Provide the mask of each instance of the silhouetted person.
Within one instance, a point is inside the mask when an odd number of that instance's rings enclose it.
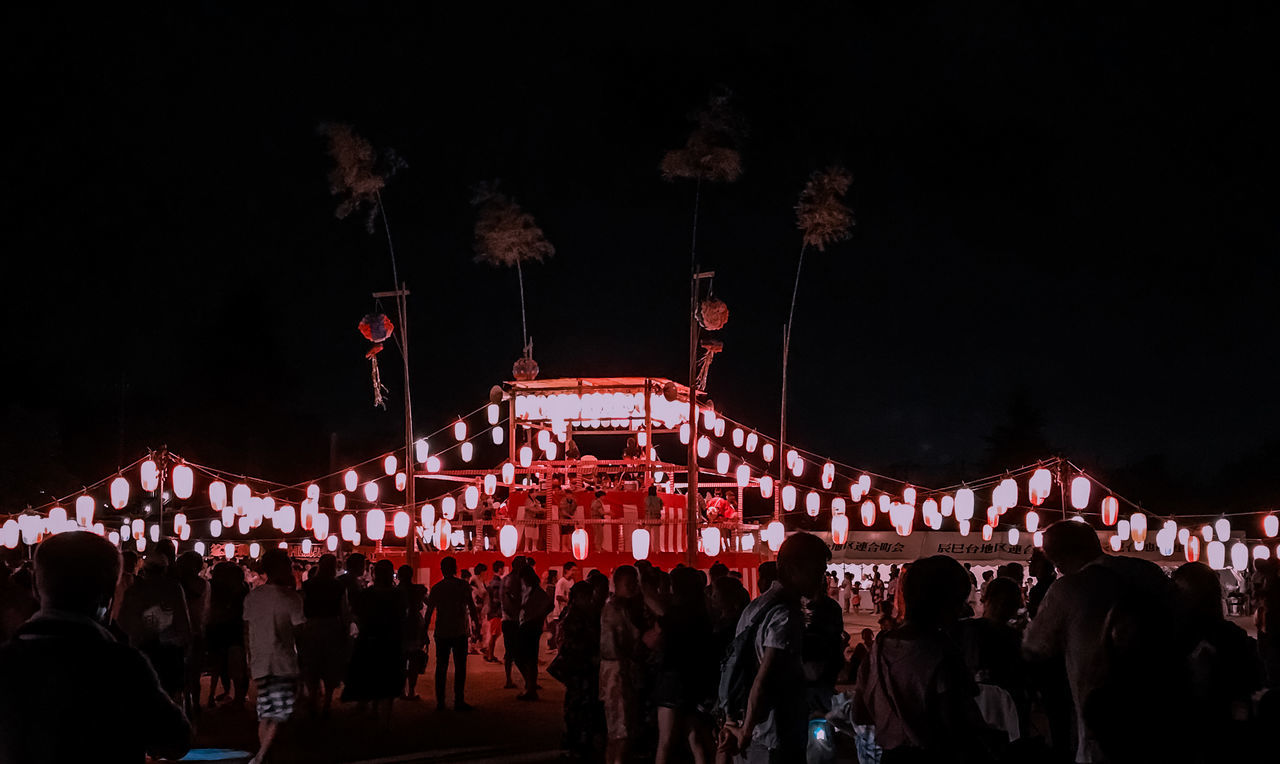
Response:
[[[517,642],[516,665],[524,681],[525,691],[517,696],[518,700],[533,701],[538,699],[538,653],[546,619],[552,610],[552,600],[540,583],[536,573],[530,565],[521,570],[524,595],[520,611],[517,632]]]
[[[119,625],[128,636],[130,644],[140,650],[150,659],[163,687],[176,700],[182,700],[185,680],[185,662],[191,639],[191,629],[185,592],[180,584],[167,574],[171,560],[164,548],[172,549],[167,540],[162,540],[147,556],[135,583],[126,591],[119,613]]]
[[[234,691],[233,699],[237,706],[243,705],[247,694],[248,668],[245,654],[243,605],[249,589],[243,568],[231,561],[221,561],[213,567],[210,580],[209,605],[205,626],[205,643],[210,662],[209,707],[214,707],[218,698],[217,689],[220,681],[224,690],[224,698]]]
[[[0,562],[0,645],[8,640],[39,608],[39,604],[31,587],[24,582],[22,577],[12,576],[4,564]]]
[[[706,593],[701,572],[692,568],[680,567],[670,573],[671,595],[668,601],[658,600],[649,606],[657,613],[661,637],[658,657],[659,665],[655,693],[659,738],[656,762],[663,764],[673,760],[678,744],[681,750],[689,750],[697,764],[710,761],[714,749],[712,729],[707,711],[712,706],[717,688],[719,656],[715,651],[712,617],[708,610]]]
[[[193,716],[197,714],[200,706],[200,680],[206,665],[205,622],[208,610],[209,584],[200,574],[204,567],[204,558],[196,551],[188,551],[177,557],[174,567],[174,576],[184,591],[190,623],[190,642],[185,667],[184,706]]]
[[[247,636],[246,643],[251,675],[256,683],[259,750],[249,764],[259,764],[263,761],[281,725],[291,717],[296,701],[300,673],[295,632],[305,621],[302,598],[295,589],[296,583],[287,553],[277,547],[264,552],[259,566],[266,582],[247,594],[244,605],[244,615]]]
[[[1056,580],[1057,574],[1053,565],[1044,554],[1042,549],[1036,547],[1032,553],[1029,565],[1030,575],[1036,579],[1028,594],[1027,601],[1027,609],[1029,618],[1035,618],[1039,610],[1039,606],[1052,583]]]
[[[151,664],[138,650],[119,643],[105,627],[120,572],[120,555],[113,545],[92,533],[76,531],[52,536],[37,547],[34,564],[41,609],[18,630],[13,640],[0,647],[0,760],[8,764],[79,762],[143,762],[148,755],[178,760],[190,749],[191,726],[161,686]]]
[[[469,624],[479,632],[479,614],[475,604],[470,585],[457,577],[457,562],[451,555],[440,560],[441,580],[432,587],[426,601],[425,623],[430,623],[433,613],[436,619],[433,635],[436,648],[435,691],[438,711],[445,709],[445,691],[450,655],[454,665],[454,708],[458,711],[469,711],[472,707],[465,701]]]
[[[757,569],[758,580],[757,578],[758,595],[765,593],[770,589],[778,577],[778,563],[775,561],[767,561],[760,564]]]
[[[587,582],[577,582],[570,590],[568,604],[563,615],[561,643],[556,657],[547,670],[564,685],[563,717],[565,729],[563,744],[568,753],[589,760],[596,752],[596,740],[603,727],[603,714],[599,694],[600,617],[593,601],[593,585]]]
[[[402,601],[401,605],[405,613],[404,617],[401,647],[405,673],[405,691],[401,698],[408,700],[418,700],[419,696],[416,691],[417,680],[425,671],[427,662],[426,643],[426,624],[423,611],[427,592],[426,586],[413,582],[414,573],[413,568],[406,564],[397,568],[397,584],[396,589]]]
[[[303,608],[306,622],[299,633],[298,648],[302,677],[307,686],[311,715],[321,712],[327,717],[330,712],[333,695],[343,679],[349,658],[349,625],[351,618],[346,588],[337,578],[337,562],[334,554],[325,554],[320,557],[315,573],[302,584]],[[324,706],[319,706],[322,697]]]
[[[607,736],[605,761],[609,764],[622,764],[627,760],[631,739],[639,735],[640,698],[638,691],[643,610],[637,569],[629,564],[615,568],[613,575],[613,593],[605,603],[601,615],[599,688],[604,707]]]
[[[394,699],[399,697],[404,681],[400,650],[404,616],[400,598],[394,587],[394,565],[388,560],[379,560],[373,567],[373,581],[371,586],[359,592],[353,605],[355,620],[358,630],[342,697],[343,701],[357,701],[361,708],[371,701],[374,715],[389,723]]]

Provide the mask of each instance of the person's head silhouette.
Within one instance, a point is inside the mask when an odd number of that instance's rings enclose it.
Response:
[[[105,539],[89,532],[76,531],[56,535],[46,540],[37,547],[35,558],[36,584],[42,609],[68,612],[103,620],[109,611],[122,566],[119,551]]]

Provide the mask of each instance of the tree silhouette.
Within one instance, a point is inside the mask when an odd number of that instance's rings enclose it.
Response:
[[[331,194],[340,198],[335,213],[336,217],[343,219],[354,212],[367,210],[366,227],[371,234],[382,205],[380,194],[388,179],[405,166],[404,162],[391,148],[378,152],[349,125],[341,123],[322,123],[317,131],[327,139],[327,151],[335,163],[328,176]]]
[[[532,352],[528,335],[523,281],[522,264],[526,262],[540,262],[554,255],[555,251],[530,213],[526,212],[510,197],[499,192],[497,180],[474,186],[471,203],[477,208],[473,247],[476,261],[499,267],[514,267],[517,271],[520,290],[524,358],[530,358]]]

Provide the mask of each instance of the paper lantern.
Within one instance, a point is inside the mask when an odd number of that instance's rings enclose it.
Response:
[[[775,447],[770,443],[764,443],[761,447],[761,454],[766,463],[770,463],[773,461],[775,453]]]
[[[942,517],[950,517],[954,514],[955,498],[948,494],[941,497],[939,511]]]
[[[749,432],[745,438],[745,447],[748,452],[752,453],[755,451],[758,444],[758,435],[754,432]]]
[[[999,524],[1000,512],[1000,508],[993,505],[988,507],[987,512],[987,522],[990,526],[994,527]]]
[[[1033,533],[1033,546],[1036,548],[1043,548],[1043,531],[1037,531]]]
[[[890,513],[890,519],[894,526],[897,533],[902,536],[908,536],[912,533],[915,516],[915,507],[904,503],[896,503],[891,506]]]
[[[871,527],[875,521],[876,508],[874,503],[869,500],[862,502],[860,509],[862,523],[866,527]]]
[[[701,534],[702,546],[702,550],[704,554],[710,557],[715,557],[719,555],[721,551],[721,533],[719,528],[715,527],[702,528]]]
[[[153,543],[158,543],[160,538],[160,528],[159,524],[153,523],[148,527],[148,532]]]
[[[1119,510],[1118,499],[1114,496],[1108,496],[1101,501],[1101,518],[1103,523],[1108,526],[1115,526],[1119,517]]]
[[[697,441],[696,450],[698,458],[705,458],[708,456],[710,448],[710,440],[705,436],[700,436]]]
[[[754,551],[756,540],[755,534],[748,532],[738,536],[740,551],[745,552],[750,552]]]
[[[971,489],[965,488],[961,488],[956,492],[955,501],[955,516],[957,520],[971,520],[974,515],[974,493]]]
[[[762,498],[770,498],[773,494],[774,486],[774,482],[771,476],[767,475],[762,475],[758,482],[758,485]]]
[[[215,481],[209,484],[208,492],[211,508],[216,512],[221,512],[227,503],[227,491],[225,483],[221,481]]]
[[[1032,533],[1038,532],[1039,524],[1039,516],[1037,512],[1033,510],[1029,510],[1026,514],[1025,521],[1027,532]]]
[[[970,531],[970,520],[961,520],[957,522],[958,529],[962,537],[968,535]]]
[[[158,488],[160,479],[158,466],[155,461],[150,458],[141,463],[140,472],[140,485],[143,490],[149,492],[153,492]]]
[[[1247,545],[1242,542],[1238,541],[1231,545],[1229,554],[1230,560],[1230,567],[1234,570],[1239,571],[1243,571],[1247,570],[1249,561],[1249,551]]]
[[[992,496],[992,504],[1002,509],[1007,509],[1017,505],[1018,489],[1017,482],[1011,478],[1006,478],[999,483],[993,491]]]
[[[520,535],[516,527],[510,524],[506,524],[501,527],[498,535],[500,553],[505,557],[510,558],[514,556],[518,547],[519,539]]]
[[[790,468],[791,472],[794,477],[801,477],[804,469],[804,460],[798,456],[791,462]]]
[[[294,508],[290,505],[282,505],[273,517],[273,524],[281,533],[288,534],[293,533],[296,527],[297,517]],[[314,518],[311,523],[314,527]]]
[[[240,534],[243,535],[247,534],[252,528],[252,522],[250,517],[246,515],[240,516],[236,522],[237,529]]]
[[[194,485],[194,474],[192,468],[185,464],[178,464],[173,468],[171,476],[174,494],[177,498],[185,500],[192,496]]]
[[[915,488],[911,486],[906,486],[903,491],[903,503],[913,506],[916,504],[917,492]]]
[[[846,501],[841,497],[836,497],[832,499],[831,506],[831,510],[833,514],[846,514]]]
[[[1274,514],[1269,514],[1263,517],[1263,532],[1267,538],[1275,538],[1280,531],[1280,519]]]
[[[691,429],[689,423],[682,423],[679,428],[679,439],[682,444],[689,444]]]
[[[1208,525],[1203,525],[1199,532],[1205,543],[1206,543],[1214,539],[1214,530],[1212,526]]]
[[[765,528],[768,534],[767,545],[772,552],[777,552],[784,540],[785,536],[785,528],[780,521],[774,520]]]
[[[454,520],[456,513],[456,500],[451,496],[446,496],[441,501],[441,515],[444,520]]]
[[[796,489],[794,485],[787,484],[783,486],[781,490],[781,497],[784,510],[789,511],[794,510],[796,503]]]
[[[736,468],[735,475],[736,485],[740,488],[744,488],[748,486],[750,482],[750,467],[746,464],[741,464]]]
[[[730,455],[726,452],[720,452],[716,458],[716,469],[719,474],[724,475],[728,473],[730,462]]]
[[[1224,517],[1218,519],[1214,525],[1215,534],[1219,540],[1224,542],[1228,540],[1231,534],[1231,526],[1229,520]]]
[[[339,538],[334,535],[330,535],[326,540],[325,544],[328,551],[333,552],[337,550],[339,542]]]
[[[1123,541],[1128,541],[1131,536],[1131,522],[1125,518],[1117,522],[1117,536]]]
[[[357,521],[355,515],[348,514],[342,516],[340,523],[340,534],[343,540],[353,541],[357,532]]]
[[[505,438],[504,430],[500,427],[493,427],[491,430],[491,439],[494,445],[503,445]]]
[[[371,503],[378,501],[379,491],[378,484],[374,481],[370,481],[364,485],[363,492],[366,501]]]
[[[805,501],[806,505],[806,513],[811,517],[817,517],[820,511],[820,497],[817,492],[811,491],[807,493]]]
[[[576,561],[581,561],[585,560],[588,554],[589,549],[588,534],[586,530],[582,528],[578,528],[572,532],[570,539],[572,553]]]
[[[744,443],[744,433],[742,429],[736,426],[731,433],[731,440],[734,447],[742,447]]]
[[[373,509],[366,512],[365,523],[365,535],[371,540],[376,541],[380,541],[383,537],[385,533],[386,523],[385,513],[380,509]]]
[[[463,461],[469,463],[472,459],[474,455],[474,445],[469,441],[462,443],[460,450],[460,454]],[[554,444],[551,444],[548,454],[548,458],[554,458]]]
[[[180,534],[182,529],[187,523],[187,518],[185,513],[177,512],[173,518],[173,526],[175,534]]]
[[[437,522],[433,535],[433,541],[438,550],[446,550],[452,546],[452,541],[453,533],[451,524],[447,519],[441,518]]]
[[[232,505],[236,511],[237,516],[243,514],[251,497],[251,492],[249,488],[246,484],[241,483],[236,485],[232,491]]]
[[[188,524],[184,524],[181,530],[178,535],[180,540],[185,541],[189,540],[191,532],[191,526]]]
[[[55,527],[60,530],[61,526],[65,525],[68,517],[66,510],[60,506],[56,506],[50,509],[47,518],[51,527]]]
[[[138,518],[132,521],[130,525],[130,533],[133,539],[143,538],[145,533],[145,523],[142,519]]]
[[[343,492],[338,492],[333,496],[332,501],[334,510],[340,512],[345,510],[347,502],[346,496]]]
[[[453,426],[453,433],[456,441],[460,442],[466,440],[467,428],[466,423],[459,419]]]
[[[424,439],[420,439],[414,442],[414,458],[419,463],[425,463],[429,455],[429,443]]]
[[[209,530],[210,536],[216,538],[220,537],[223,529],[223,525],[221,521],[215,518],[210,521]]]
[[[1177,539],[1179,544],[1186,546],[1191,533],[1188,528],[1183,527],[1178,529],[1177,534]]]
[[[404,491],[407,486],[407,475],[403,472],[397,472],[394,479],[395,489],[398,491]]]
[[[123,509],[128,503],[130,488],[128,480],[121,476],[114,479],[110,485],[110,499],[112,507],[117,510]]]
[[[834,482],[835,472],[835,468],[833,464],[829,462],[824,464],[821,474],[821,484],[824,489],[830,489]]]
[[[344,473],[343,480],[344,487],[347,492],[354,492],[358,485],[358,476],[354,469],[349,469]]]
[[[1226,550],[1225,546],[1221,541],[1213,540],[1206,545],[1206,555],[1209,566],[1216,570],[1222,570],[1225,566],[1225,562]]]
[[[464,500],[465,506],[469,509],[474,509],[478,506],[479,496],[479,490],[477,486],[473,485],[468,485],[464,491]]]
[[[491,473],[485,475],[483,479],[483,488],[485,495],[492,496],[496,492],[497,482],[497,476]]]
[[[1252,551],[1252,555],[1255,560],[1266,560],[1271,558],[1271,550],[1266,546],[1262,544],[1257,544]]]
[[[235,545],[227,543],[223,547],[223,552],[224,556],[227,561],[233,561],[235,556]]]
[[[1070,488],[1070,501],[1073,508],[1079,510],[1083,510],[1088,506],[1091,489],[1091,483],[1089,479],[1083,475],[1079,475],[1072,480]]]
[[[249,546],[249,556],[255,559],[259,558],[261,551],[261,545],[257,542],[252,542]]]
[[[1134,512],[1130,517],[1131,536],[1135,544],[1144,544],[1146,537],[1148,528],[1148,524],[1146,515],[1140,512]],[[1139,551],[1142,549],[1138,546]]]
[[[393,519],[393,531],[395,536],[402,539],[407,537],[411,520],[409,513],[403,510],[395,512]]]
[[[486,408],[486,412],[487,420],[490,425],[495,425],[498,423],[500,416],[500,409],[498,405],[493,403],[489,403]]]
[[[395,474],[398,467],[398,458],[393,454],[386,456],[383,461],[383,465],[384,473],[388,476]]]
[[[717,438],[723,437],[726,427],[726,421],[722,418],[717,418],[715,425],[711,428]]]
[[[1017,545],[1020,538],[1020,531],[1015,527],[1009,529],[1008,534],[1008,545]]]
[[[1119,552],[1122,547],[1122,541],[1118,535],[1112,535],[1109,540],[1110,547],[1113,552]]]
[[[434,505],[430,503],[427,503],[422,506],[420,513],[420,524],[422,528],[430,529],[434,527],[436,516],[436,511]]]
[[[507,462],[502,465],[501,472],[502,482],[507,485],[511,485],[513,483],[515,474],[515,465],[509,462]]]
[[[887,514],[890,510],[892,503],[891,499],[887,494],[883,494],[878,497],[878,507],[880,512]]]
[[[330,521],[328,515],[321,513],[317,513],[312,521],[312,533],[317,541],[323,541],[330,537]]]
[[[1040,506],[1050,494],[1052,482],[1052,475],[1048,469],[1042,467],[1034,470],[1028,481],[1028,496],[1030,503],[1034,506]]]
[[[846,543],[848,537],[849,523],[847,514],[833,514],[831,521],[831,537],[833,544],[842,545]]]
[[[519,449],[519,463],[521,468],[527,468],[531,465],[533,453],[531,446],[525,445]]]
[[[235,527],[236,523],[236,515],[234,507],[230,506],[225,506],[221,512],[221,520],[224,527],[229,528]]]
[[[15,548],[19,542],[21,537],[19,523],[12,519],[8,519],[0,528],[0,544],[9,549]]]
[[[82,527],[87,527],[92,526],[95,509],[95,501],[91,496],[83,495],[76,499],[75,505],[76,522]]]
[[[991,541],[993,534],[993,530],[992,526],[984,524],[982,528],[982,537],[984,541]]]

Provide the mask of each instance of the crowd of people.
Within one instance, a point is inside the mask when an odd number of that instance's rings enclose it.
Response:
[[[436,710],[465,713],[468,656],[501,665],[517,702],[538,701],[542,670],[562,685],[565,754],[582,761],[809,762],[1228,761],[1265,748],[1280,701],[1280,565],[1258,559],[1249,586],[1259,639],[1225,618],[1219,574],[1201,563],[1188,563],[1167,574],[1151,562],[1104,554],[1092,528],[1064,521],[1048,528],[1027,572],[1016,562],[978,578],[950,556],[929,556],[862,583],[828,574],[828,545],[809,533],[791,534],[772,561],[759,566],[759,594],[753,599],[738,574],[717,563],[708,572],[680,565],[665,571],[645,561],[585,575],[571,562],[540,574],[534,558],[522,555],[461,571],[453,557],[440,557],[430,588],[415,582],[414,570],[354,554],[301,563],[272,548],[258,560],[215,563],[160,543],[141,561],[89,533],[62,533],[37,546],[33,565],[0,569],[0,761],[142,760],[145,755],[177,758],[185,752],[203,708],[246,705],[252,684],[259,726],[258,763],[268,755],[280,726],[297,712],[324,718],[337,698],[388,724],[395,699],[413,700],[433,643]],[[863,584],[880,623],[851,637],[844,626]],[[62,734],[55,707],[76,720],[77,735]]]

